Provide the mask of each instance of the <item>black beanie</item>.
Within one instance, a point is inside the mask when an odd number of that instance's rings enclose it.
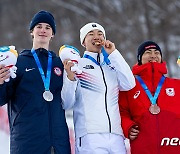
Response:
[[[155,42],[151,41],[146,41],[141,44],[140,45],[138,48],[138,52],[137,56],[138,64],[141,65],[142,64],[141,59],[142,61],[142,56],[146,50],[151,49],[155,49],[159,51],[160,51],[160,52],[162,58],[162,53],[160,48]]]
[[[46,11],[42,11],[44,10],[41,11],[34,15],[34,18],[33,16],[32,20],[30,24],[30,27],[29,27],[31,31],[38,23],[48,23],[51,27],[54,34],[56,33],[56,26],[54,18],[52,14]]]

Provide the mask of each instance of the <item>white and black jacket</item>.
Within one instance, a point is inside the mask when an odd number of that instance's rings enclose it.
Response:
[[[77,76],[77,81],[71,81],[68,79],[66,74],[64,74],[64,81],[61,96],[62,96],[63,104],[64,109],[69,109],[73,108],[73,114],[75,129],[76,138],[81,137],[89,133],[110,133],[119,134],[123,136],[121,125],[121,120],[119,112],[118,101],[118,95],[119,91],[127,91],[131,89],[135,86],[135,80],[130,68],[118,50],[114,50],[108,57],[111,63],[107,65],[104,61],[104,57],[102,53],[101,54],[85,51],[84,55],[88,55],[92,57],[97,61],[99,61],[100,65],[98,65],[90,59],[86,58],[81,58],[79,61],[79,68],[84,72]]]

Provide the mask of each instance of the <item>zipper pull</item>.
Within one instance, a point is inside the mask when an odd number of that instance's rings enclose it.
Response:
[[[100,54],[98,53],[97,57],[97,61],[99,64],[100,66]]]
[[[55,151],[53,145],[51,148],[51,154],[55,154]]]

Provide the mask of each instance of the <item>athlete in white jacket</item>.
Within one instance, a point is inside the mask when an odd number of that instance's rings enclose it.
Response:
[[[74,124],[75,128],[76,142],[76,154],[125,154],[126,152],[124,141],[124,137],[121,126],[121,120],[119,112],[118,101],[118,94],[119,90],[124,91],[132,89],[135,85],[135,80],[130,68],[120,53],[115,47],[114,43],[106,39],[105,31],[103,27],[96,23],[88,23],[80,29],[80,37],[81,43],[86,49],[82,58],[80,59],[78,64],[80,69],[82,70],[82,74],[77,74],[69,69],[73,64],[67,60],[64,63],[64,67],[67,73],[64,74],[64,81],[63,85],[62,94],[63,105],[64,109],[68,109],[73,108]]]

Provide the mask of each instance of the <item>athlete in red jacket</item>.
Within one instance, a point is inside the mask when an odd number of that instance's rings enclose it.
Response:
[[[162,53],[160,47],[154,42],[150,41],[146,41],[139,46],[138,51],[138,63],[133,68],[133,73],[136,77],[136,86],[131,90],[127,92],[120,92],[119,97],[119,102],[120,110],[122,121],[122,126],[125,136],[130,139],[131,153],[134,154],[180,154],[180,79],[174,79],[163,76],[167,73],[166,63],[162,61]]]

